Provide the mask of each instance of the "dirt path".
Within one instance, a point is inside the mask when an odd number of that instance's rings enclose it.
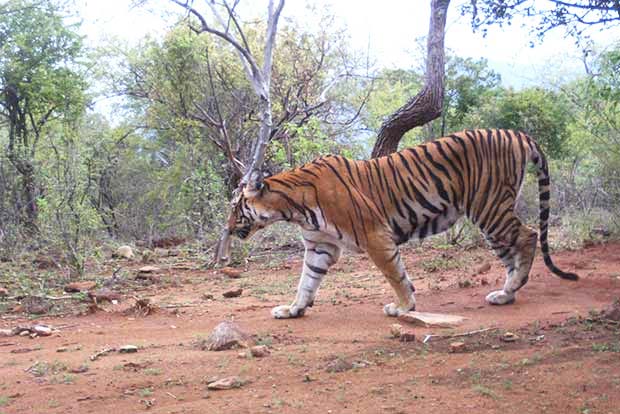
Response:
[[[559,267],[579,273],[582,278],[578,283],[565,282],[547,272],[538,258],[529,281],[512,306],[492,307],[484,303],[484,295],[503,283],[503,268],[487,251],[409,249],[403,253],[418,292],[418,310],[459,314],[469,319],[456,330],[414,328],[418,341],[406,344],[390,337],[390,325],[396,321],[382,315],[382,305],[392,300],[391,290],[363,256],[350,256],[341,261],[326,280],[315,306],[300,320],[273,320],[269,308],[291,301],[302,260],[296,256],[282,264],[255,263],[237,280],[212,271],[167,271],[176,283],[151,285],[139,294],[155,304],[179,304],[187,307],[165,308],[145,317],[121,313],[133,301],[129,299],[88,316],[39,319],[43,323],[61,327],[58,333],[46,338],[0,337],[0,414],[25,413],[203,413],[511,413],[620,413],[620,336],[617,325],[587,319],[591,311],[601,309],[620,296],[620,244],[609,244],[554,255]],[[240,358],[237,350],[207,353],[194,344],[208,335],[215,325],[225,319],[233,319],[260,343],[268,345],[272,354],[264,358]],[[491,327],[499,329],[457,339],[466,343],[464,353],[450,353],[450,339],[432,339],[426,346],[419,341],[427,334],[462,332]],[[239,389],[207,392],[208,380],[234,375],[249,381]],[[110,353],[92,361],[88,358],[100,350],[127,344],[139,346],[137,354]],[[224,299],[220,293],[235,286],[245,289],[240,298]],[[515,343],[501,342],[500,337],[507,329],[520,337]],[[0,318],[0,328],[33,321]],[[486,262],[492,266],[488,271],[474,275]],[[81,367],[85,372],[71,373]]]

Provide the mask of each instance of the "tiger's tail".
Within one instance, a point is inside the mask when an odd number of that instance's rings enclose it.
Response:
[[[550,179],[547,161],[538,144],[532,140],[535,148],[533,152],[531,161],[537,166],[537,172],[539,191],[539,221],[540,231],[539,238],[542,252],[545,264],[550,271],[563,279],[576,281],[580,278],[577,274],[563,271],[556,266],[553,262],[550,255],[548,241],[548,225],[550,210]]]

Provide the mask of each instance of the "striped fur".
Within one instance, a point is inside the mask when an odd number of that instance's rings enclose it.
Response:
[[[486,299],[490,304],[506,304],[514,301],[516,291],[526,283],[535,253],[537,241],[536,232],[523,225],[514,212],[515,202],[523,182],[528,162],[535,164],[538,176],[540,211],[540,242],[545,264],[555,274],[565,279],[576,280],[578,275],[561,271],[552,263],[547,242],[550,192],[547,162],[538,144],[526,134],[507,130],[468,130],[376,159],[355,161],[339,156],[322,157],[300,167],[263,179],[255,173],[241,194],[236,197],[228,225],[231,233],[243,239],[249,237],[253,232],[274,222],[284,220],[298,224],[301,228],[306,251],[304,264],[296,298],[292,305],[275,307],[272,313],[276,318],[300,317],[308,306],[312,306],[316,292],[329,267],[338,260],[342,248],[367,253],[395,290],[399,301],[384,306],[384,312],[392,317],[415,308],[414,288],[402,263],[398,246],[412,238],[422,238],[445,231],[464,214],[480,228],[489,244],[507,268],[507,278],[502,290],[491,292]]]

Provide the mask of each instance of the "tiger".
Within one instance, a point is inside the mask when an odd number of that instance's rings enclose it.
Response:
[[[323,156],[296,168],[266,177],[258,170],[250,172],[247,182],[233,198],[226,228],[230,235],[245,241],[258,230],[281,220],[300,226],[305,252],[303,265],[295,299],[291,304],[274,307],[270,313],[277,319],[301,317],[313,305],[318,288],[330,267],[337,263],[343,249],[367,254],[388,281],[395,293],[397,301],[385,305],[383,310],[386,315],[395,317],[416,309],[415,289],[404,266],[399,246],[411,239],[421,239],[447,230],[464,215],[480,229],[487,243],[506,268],[506,278],[502,289],[490,292],[486,297],[488,304],[504,305],[514,303],[516,292],[527,283],[539,238],[545,265],[553,273],[563,279],[577,281],[578,275],[560,270],[551,259],[548,241],[548,225],[550,210],[550,178],[547,161],[539,144],[524,132],[500,129],[478,129],[462,131],[384,156],[367,160],[353,160],[337,155]],[[539,234],[521,222],[515,213],[515,204],[522,187],[528,162],[534,165],[538,179],[539,203]]]

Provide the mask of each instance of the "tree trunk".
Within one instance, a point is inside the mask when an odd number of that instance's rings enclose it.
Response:
[[[38,216],[37,199],[37,192],[34,174],[34,168],[29,162],[23,162],[22,171],[21,171],[25,213],[24,220],[24,224],[26,229],[29,234],[34,234],[38,233],[37,220]]]
[[[442,111],[444,93],[445,59],[444,43],[445,27],[448,7],[451,0],[431,0],[431,13],[429,31],[427,41],[427,57],[425,73],[425,83],[421,91],[408,102],[389,117],[382,125],[379,131],[376,143],[372,151],[372,158],[387,155],[396,151],[403,135],[414,127],[421,126],[439,117]]]

